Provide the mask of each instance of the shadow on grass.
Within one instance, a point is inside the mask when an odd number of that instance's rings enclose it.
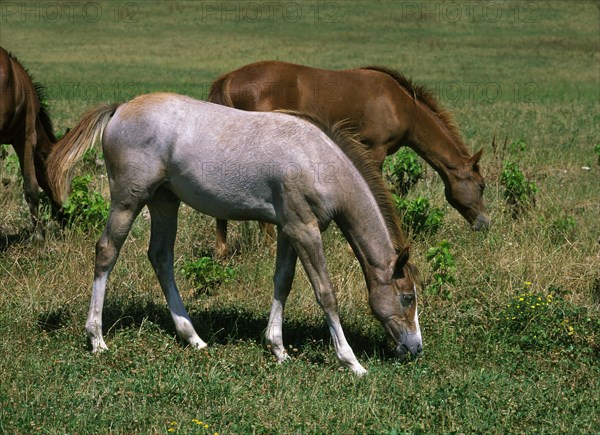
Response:
[[[32,233],[30,229],[24,229],[15,234],[6,234],[2,231],[0,231],[0,253],[6,252],[9,248],[15,245],[25,244],[31,240]]]
[[[229,307],[212,307],[205,310],[191,312],[192,321],[199,336],[209,344],[227,345],[239,340],[250,340],[256,342],[258,346],[264,346],[264,334],[268,319],[268,314],[257,313],[242,307],[227,306]],[[150,321],[168,334],[176,335],[173,321],[166,305],[155,303],[151,301],[139,301],[123,304],[108,300],[104,308],[103,323],[103,331],[105,335],[117,334],[121,330],[132,328],[139,328],[146,322]],[[316,347],[329,347],[331,337],[324,320],[318,324],[310,320],[287,319],[284,324],[283,331],[286,346],[291,346],[301,352],[305,349]],[[382,334],[375,337],[357,330],[351,323],[345,326],[345,334],[357,356],[363,355],[384,359],[394,359],[395,355]],[[72,324],[73,318],[69,311],[60,308],[52,311],[43,312],[38,315],[38,327],[48,332],[56,331]],[[314,356],[315,362],[323,359],[319,356]]]

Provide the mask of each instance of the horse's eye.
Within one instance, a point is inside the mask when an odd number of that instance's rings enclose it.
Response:
[[[408,307],[412,305],[413,304],[415,299],[414,295],[410,294],[405,294],[407,295],[402,295],[401,300],[401,302],[404,307]]]

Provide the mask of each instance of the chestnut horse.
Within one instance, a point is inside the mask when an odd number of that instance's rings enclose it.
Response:
[[[25,198],[29,206],[33,229],[37,236],[41,236],[41,230],[38,225],[39,186],[52,198],[52,193],[47,182],[45,170],[45,161],[56,141],[53,131],[52,124],[43,101],[43,89],[41,85],[34,83],[28,73],[18,60],[0,46],[0,144],[11,144],[18,156],[23,180]]]
[[[334,220],[350,243],[363,269],[372,311],[395,342],[397,353],[418,355],[423,347],[418,319],[414,266],[408,262],[409,251],[390,198],[376,168],[362,153],[362,145],[342,133],[326,134],[311,122],[288,114],[246,112],[170,93],[156,93],[137,97],[128,103],[101,106],[87,113],[48,158],[48,174],[59,203],[66,197],[74,164],[93,144],[96,137],[101,136],[111,195],[110,213],[106,227],[96,246],[95,270],[91,302],[86,328],[94,352],[107,349],[102,334],[102,310],[107,280],[135,218],[146,204],[151,214],[151,236],[148,254],[168,303],[178,334],[193,347],[202,348],[207,345],[196,333],[181,300],[174,278],[173,262],[179,204],[183,201],[199,211],[221,219],[258,220],[277,225],[278,232],[274,298],[265,338],[279,362],[287,358],[282,336],[284,306],[292,285],[298,256],[314,289],[318,303],[324,311],[339,361],[357,374],[365,372],[345,338],[339,318],[335,293],[326,268],[321,233]]]
[[[207,101],[249,111],[270,111],[282,109],[316,113],[330,122],[347,120],[362,141],[370,150],[371,157],[380,169],[386,156],[393,154],[402,146],[411,147],[438,172],[444,182],[446,199],[476,230],[489,228],[489,220],[483,201],[484,180],[480,172],[479,162],[482,150],[471,156],[449,114],[441,108],[431,92],[413,83],[403,75],[391,69],[373,66],[355,69],[334,71],[275,61],[264,61],[244,66],[222,76],[213,82]],[[217,254],[224,255],[226,251],[226,221],[217,221]]]

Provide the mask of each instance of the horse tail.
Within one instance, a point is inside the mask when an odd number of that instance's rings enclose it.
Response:
[[[67,133],[56,145],[51,152],[46,162],[46,167],[48,182],[55,201],[60,205],[64,204],[68,196],[74,173],[74,166],[82,157],[86,151],[92,148],[98,136],[102,137],[103,131],[118,107],[118,103],[99,106],[88,111],[74,128]]]
[[[232,100],[227,89],[229,81],[229,74],[225,74],[215,80],[211,86],[207,100],[209,102],[230,107],[235,107]]]

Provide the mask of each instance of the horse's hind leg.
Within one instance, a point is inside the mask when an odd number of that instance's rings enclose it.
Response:
[[[283,344],[282,329],[285,304],[291,288],[295,273],[295,268],[297,260],[297,254],[287,237],[280,230],[277,240],[277,249],[276,268],[274,278],[274,297],[267,329],[265,336],[267,344],[280,363],[287,358],[287,353]]]
[[[141,201],[131,204],[113,200],[111,206],[109,217],[104,231],[96,246],[95,268],[91,302],[86,323],[86,331],[92,347],[92,352],[99,352],[107,349],[102,333],[102,312],[106,288],[106,283],[117,259],[121,248],[129,232],[134,219],[139,213],[143,205]]]
[[[197,334],[182,301],[175,282],[173,266],[174,258],[174,246],[177,228],[177,217],[180,201],[170,191],[160,188],[147,204],[151,217],[151,235],[148,256],[157,276],[166,299],[179,336],[195,348],[203,348],[207,345]]]

